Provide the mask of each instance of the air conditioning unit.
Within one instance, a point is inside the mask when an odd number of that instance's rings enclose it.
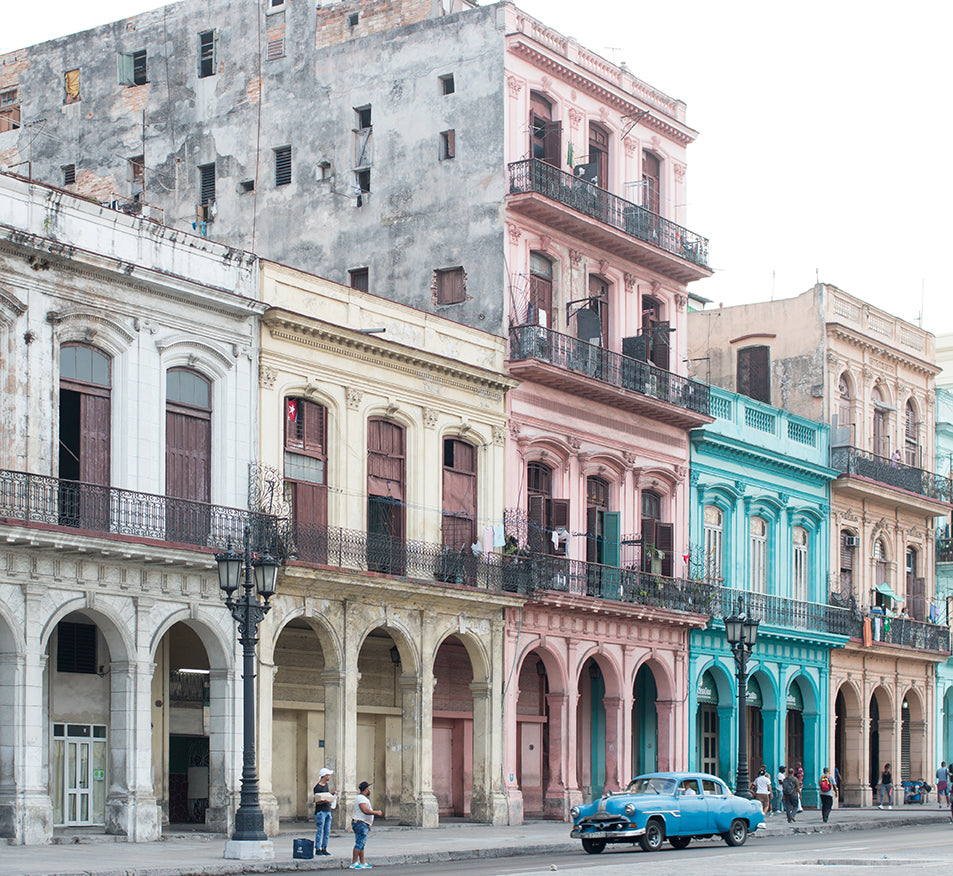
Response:
[[[848,535],[843,538],[844,546],[853,548],[854,547],[860,547],[860,538],[857,536]]]

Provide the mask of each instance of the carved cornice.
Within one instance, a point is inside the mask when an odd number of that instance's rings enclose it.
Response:
[[[829,336],[843,341],[872,354],[881,356],[892,364],[899,364],[933,378],[943,370],[939,366],[887,345],[880,341],[856,331],[840,323],[827,323],[827,329]]]

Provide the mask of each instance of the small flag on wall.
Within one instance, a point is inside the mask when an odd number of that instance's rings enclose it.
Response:
[[[572,168],[573,166],[573,159],[574,155],[572,142],[569,142],[568,146],[568,150],[567,161],[569,167]]]
[[[297,406],[297,400],[293,399],[287,399],[287,418],[289,422],[297,422],[298,409]]]

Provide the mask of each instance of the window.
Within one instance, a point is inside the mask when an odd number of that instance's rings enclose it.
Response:
[[[850,386],[846,374],[842,374],[839,380],[838,389],[838,410],[836,428],[836,432],[832,437],[832,445],[837,446],[843,446],[852,444],[851,426],[852,420]]]
[[[435,293],[437,306],[449,305],[461,303],[466,300],[466,276],[462,267],[439,270],[435,272],[436,289]]]
[[[850,530],[842,530],[840,534],[839,554],[840,560],[840,578],[841,594],[845,597],[853,596],[853,571],[856,546],[858,539]]]
[[[641,492],[641,514],[642,564],[644,572],[672,577],[674,568],[674,524],[662,522],[662,497],[653,491],[646,490]]]
[[[890,599],[880,592],[878,588],[884,584],[889,584],[886,546],[882,538],[877,538],[874,544],[874,555],[875,575],[873,584],[874,586],[874,605],[884,608]]]
[[[889,457],[889,444],[887,434],[887,405],[880,386],[874,386],[871,397],[873,406],[872,439],[872,450],[874,454],[883,457]]]
[[[608,189],[609,159],[608,147],[609,139],[608,133],[602,126],[590,122],[588,164],[594,165],[595,175],[594,184],[600,187]]]
[[[355,168],[369,167],[372,163],[372,137],[371,106],[366,106],[361,108],[355,108],[356,120],[356,126],[354,130],[355,140]]]
[[[741,394],[762,402],[770,403],[770,347],[761,345],[739,349],[737,353],[737,391]]]
[[[906,549],[905,557],[906,589],[906,607],[910,617],[920,621],[927,620],[927,612],[925,578],[918,576],[918,550],[911,546]]]
[[[359,22],[359,12],[348,13],[347,20],[347,27],[355,27]]]
[[[441,160],[446,160],[453,159],[455,155],[455,130],[449,130],[440,133],[441,146],[440,156]]]
[[[809,600],[809,584],[810,580],[809,561],[809,534],[803,527],[794,527],[792,532],[793,546],[793,574],[792,578],[793,588],[792,598],[805,602]]]
[[[324,160],[317,163],[318,181],[325,182],[332,180],[333,175],[332,167],[330,161]]]
[[[621,557],[621,513],[609,511],[609,483],[601,477],[589,476],[586,480],[587,504],[587,527],[586,558],[587,562],[613,566],[619,566]]]
[[[208,504],[211,498],[210,481],[211,427],[211,382],[203,376],[190,369],[174,368],[168,370],[166,377],[166,443],[165,488],[167,500],[166,517],[167,540],[192,544],[206,544],[210,522]]]
[[[477,540],[477,449],[472,444],[456,438],[445,438],[443,444],[442,523],[442,537],[444,546],[457,550],[467,548]]]
[[[76,180],[75,164],[70,164],[62,167],[63,177],[63,186],[69,186],[74,184]]]
[[[645,296],[642,303],[642,334],[645,338],[646,359],[660,369],[668,370],[670,363],[670,347],[669,334],[671,330],[670,323],[661,319],[662,311],[662,305],[660,301],[654,298]]]
[[[0,92],[0,132],[12,130],[20,128],[21,124],[20,106],[18,98],[18,91],[16,88]]]
[[[539,93],[532,92],[530,96],[530,153],[533,158],[541,160],[559,168],[561,161],[560,155],[561,145],[561,122],[552,120],[553,111],[551,102]]]
[[[128,159],[128,168],[132,198],[137,201],[141,200],[144,190],[145,179],[144,168],[144,155],[138,155]]]
[[[199,204],[204,205],[212,204],[216,197],[216,180],[215,163],[198,166],[199,176]]]
[[[361,268],[353,269],[349,270],[349,283],[350,287],[356,290],[364,292],[369,291],[369,270],[366,266]]]
[[[543,463],[532,462],[527,465],[528,520],[528,542],[531,552],[565,556],[567,551],[569,515],[570,508],[569,500],[552,498],[552,469]]]
[[[360,108],[354,108],[357,115],[357,126],[358,130],[367,130],[372,127],[371,118],[371,107],[370,105]]]
[[[64,73],[64,103],[69,104],[77,102],[81,99],[80,92],[80,69],[75,69]]]
[[[131,53],[120,53],[118,57],[118,72],[119,84],[126,86],[135,86],[147,83],[147,53],[145,49]]]
[[[401,575],[405,569],[404,549],[406,486],[405,445],[405,430],[398,424],[382,419],[370,419],[368,423],[368,475],[367,564],[369,571]]]
[[[355,172],[356,205],[359,207],[366,203],[367,197],[371,190],[370,170],[366,169]]]
[[[526,323],[533,325],[537,324],[545,328],[552,328],[553,262],[547,256],[537,252],[530,252],[530,278],[529,303]]]
[[[199,34],[199,78],[205,78],[215,75],[215,49],[216,39],[213,31],[207,31]]]
[[[326,555],[324,529],[328,522],[327,498],[328,414],[324,406],[302,398],[289,397],[285,399],[284,474],[286,489],[296,527],[299,557],[314,562],[324,562]]]
[[[659,157],[649,151],[644,151],[642,158],[643,206],[657,215],[660,211],[660,189],[661,163]]]
[[[908,400],[905,407],[904,447],[905,447],[904,457],[906,465],[913,467],[919,467],[918,425],[916,412],[912,402]]]
[[[587,305],[575,311],[577,337],[589,343],[604,347],[608,347],[608,333],[609,283],[601,277],[594,275],[589,275],[589,300]]]
[[[254,192],[255,188],[255,181],[252,179],[245,179],[247,180],[242,180],[239,184],[241,192],[244,193],[249,193]]]
[[[455,93],[454,74],[447,74],[439,77],[441,92],[444,95],[449,95]]]
[[[724,515],[721,509],[713,505],[706,505],[704,509],[704,525],[705,579],[712,584],[721,584],[724,579],[723,563],[724,549]]]
[[[283,36],[268,37],[266,47],[266,60],[270,61],[279,59],[285,56],[285,42]]]
[[[56,666],[57,672],[67,673],[96,674],[98,668],[96,642],[97,630],[95,625],[62,621],[57,626],[57,639]]]
[[[753,516],[750,520],[750,582],[749,587],[752,592],[765,594],[767,590],[767,562],[768,530],[767,521],[759,516]]]
[[[292,168],[291,161],[292,151],[290,145],[274,149],[275,165],[275,182],[276,186],[283,186],[291,183],[292,177]]]

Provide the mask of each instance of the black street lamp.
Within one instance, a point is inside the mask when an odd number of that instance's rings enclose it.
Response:
[[[736,795],[749,799],[753,798],[750,788],[747,748],[746,694],[747,688],[747,662],[756,643],[759,621],[747,618],[743,611],[742,599],[739,595],[737,613],[724,619],[728,642],[735,658],[738,690],[738,754],[737,758]]]
[[[226,604],[238,624],[239,640],[243,648],[243,766],[241,783],[240,804],[235,817],[235,826],[232,841],[261,843],[267,840],[259,797],[259,789],[256,765],[255,648],[258,641],[258,627],[271,607],[269,601],[275,594],[278,568],[280,563],[267,552],[252,559],[250,543],[250,527],[245,525],[243,553],[233,551],[229,542],[225,552],[215,555],[220,587]],[[244,592],[237,598],[233,598],[241,583]]]

